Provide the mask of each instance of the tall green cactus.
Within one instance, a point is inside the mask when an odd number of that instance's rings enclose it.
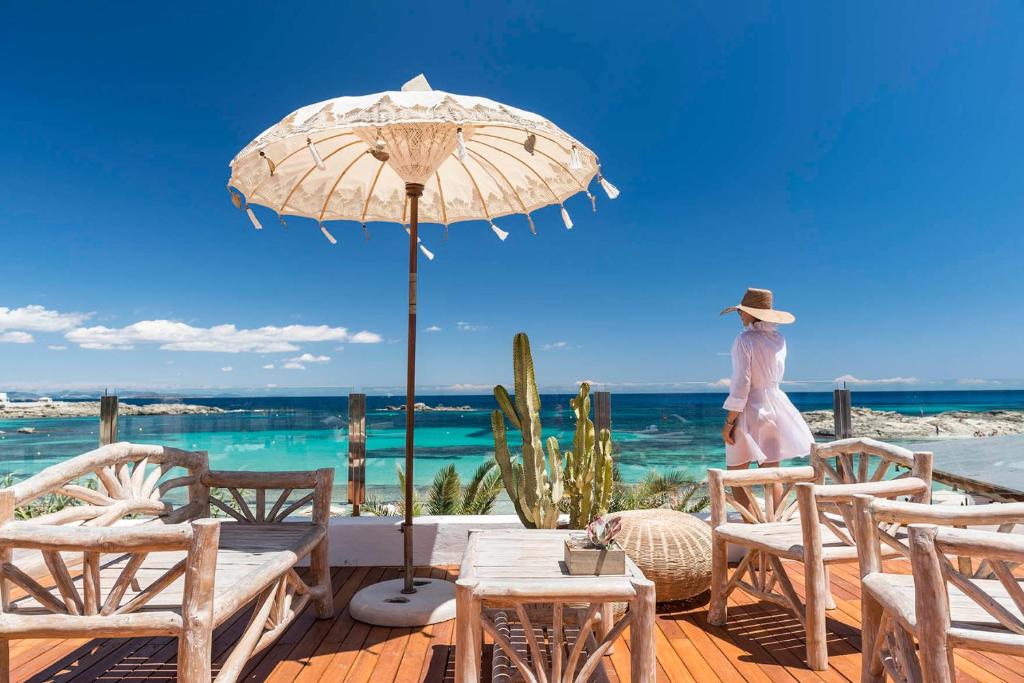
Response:
[[[603,428],[595,441],[595,429],[590,417],[589,385],[582,382],[578,395],[570,401],[577,420],[572,450],[560,452],[557,437],[547,438],[547,459],[541,445],[540,400],[535,379],[529,341],[525,333],[517,333],[513,345],[513,364],[515,387],[514,400],[503,386],[496,386],[494,392],[500,409],[492,412],[492,429],[495,441],[495,457],[500,469],[504,485],[520,519],[526,528],[555,528],[563,495],[563,479],[570,516],[570,528],[583,529],[594,517],[607,512],[612,488],[612,449],[610,432]],[[502,413],[507,417],[512,426],[521,431],[523,444],[521,461],[513,456],[508,448],[505,422]]]
[[[556,528],[559,503],[563,495],[561,458],[556,453],[546,461],[541,441],[540,400],[535,379],[533,363],[528,339],[525,333],[519,333],[514,338],[513,349],[514,400],[502,385],[495,386],[494,393],[501,410],[492,411],[492,429],[495,441],[495,457],[501,472],[504,485],[524,526],[528,528]],[[522,435],[522,447],[521,460],[514,459],[508,448],[503,412],[514,428],[519,429]]]
[[[571,399],[570,404],[576,416],[576,426],[572,451],[565,451],[565,488],[568,494],[569,526],[574,529],[584,529],[592,519],[607,512],[611,492],[612,470],[613,465],[610,432],[603,428],[595,441],[595,428],[590,416],[589,384],[583,382],[575,399]],[[549,449],[557,447],[557,440],[553,436],[549,440]]]

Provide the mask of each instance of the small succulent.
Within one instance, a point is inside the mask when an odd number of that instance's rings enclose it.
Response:
[[[586,527],[587,537],[591,545],[598,548],[607,549],[621,529],[621,519],[618,517],[610,517],[600,516],[596,518]]]

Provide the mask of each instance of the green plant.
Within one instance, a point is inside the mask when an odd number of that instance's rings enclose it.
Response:
[[[414,490],[413,503],[413,514],[452,515],[489,514],[493,509],[496,499],[502,488],[500,472],[495,469],[496,462],[490,461],[482,464],[477,468],[467,485],[463,487],[460,475],[453,464],[445,465],[435,476],[426,494],[425,504],[420,498],[418,493]],[[404,514],[404,501],[388,502],[375,498],[369,498],[362,504],[362,510],[376,516],[392,516]],[[405,476],[402,468],[397,465],[396,470],[401,490],[405,488]]]
[[[66,508],[84,504],[81,500],[59,493],[52,493],[38,498],[15,508],[15,518],[21,520],[31,519],[61,511]],[[0,488],[7,488],[13,486],[17,480],[17,474],[9,473],[0,478]],[[98,486],[95,478],[85,478],[77,483],[92,490],[97,490]]]
[[[540,402],[528,337],[525,333],[517,333],[513,342],[514,401],[502,385],[495,386],[494,393],[500,408],[492,412],[492,428],[495,444],[495,456],[505,488],[523,525],[529,528],[556,528],[559,511],[558,505],[563,495],[561,455],[557,452],[557,442],[548,442],[549,450],[546,459],[541,442]],[[507,441],[505,418],[522,434],[522,447],[520,458],[515,458],[510,452]]]
[[[576,397],[570,400],[570,405],[577,419],[572,450],[565,451],[564,486],[568,501],[569,527],[573,529],[584,528],[593,519],[607,513],[612,492],[613,467],[611,437],[609,430],[603,428],[595,442],[595,428],[590,416],[589,383],[583,382]],[[551,453],[558,454],[558,440],[554,437],[548,437],[548,448]]]
[[[603,516],[598,516],[586,526],[587,537],[592,547],[606,549],[610,547],[614,539],[621,530],[621,518],[617,517],[613,517],[607,518]]]
[[[696,481],[681,470],[666,472],[648,472],[642,480],[636,484],[626,484],[622,482],[618,469],[616,467],[613,471],[614,486],[609,508],[611,512],[629,510],[663,508],[663,507],[685,512],[698,512],[706,509],[709,504],[706,481]]]

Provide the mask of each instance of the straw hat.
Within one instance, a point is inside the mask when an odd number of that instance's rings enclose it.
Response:
[[[742,311],[762,321],[780,324],[789,324],[795,322],[795,316],[788,312],[773,309],[773,293],[769,290],[764,289],[748,288],[745,293],[739,305],[729,307],[721,311],[722,315],[734,311]]]

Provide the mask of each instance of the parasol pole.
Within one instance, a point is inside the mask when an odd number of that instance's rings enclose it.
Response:
[[[405,467],[405,518],[402,528],[404,544],[404,583],[403,594],[411,594],[416,592],[413,582],[413,514],[414,420],[416,337],[416,308],[418,245],[418,201],[423,192],[424,186],[418,183],[406,183],[406,193],[410,200],[409,261],[409,303],[408,328]]]

